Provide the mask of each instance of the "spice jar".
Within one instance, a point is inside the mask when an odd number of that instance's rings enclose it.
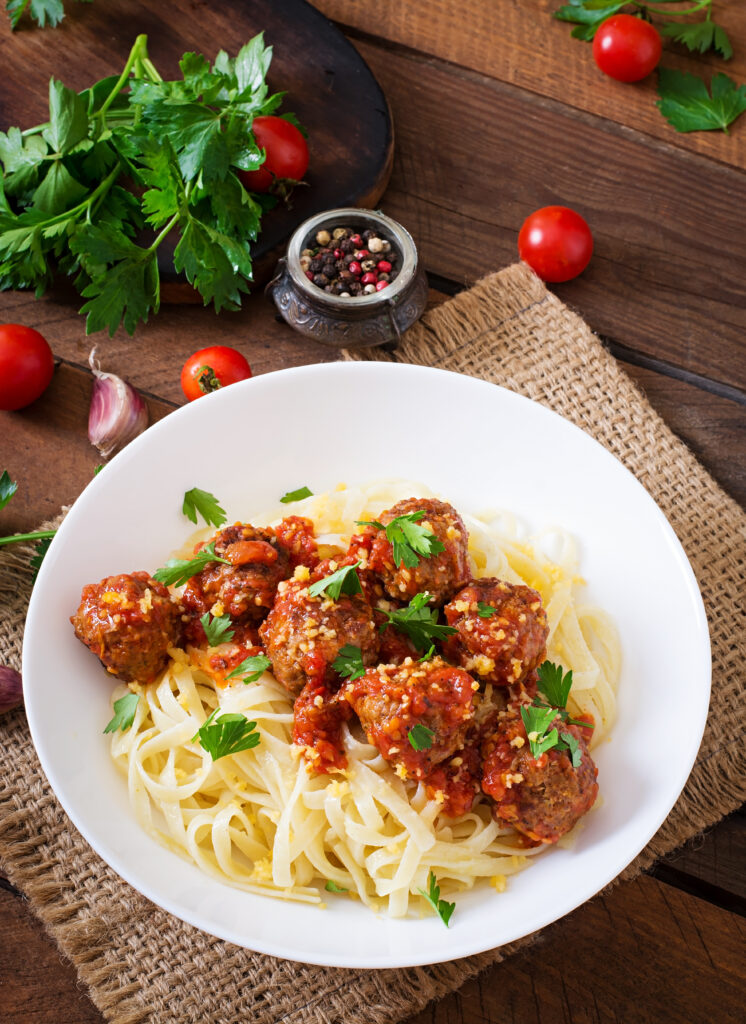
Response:
[[[310,218],[298,227],[289,241],[285,257],[279,261],[275,276],[265,289],[273,299],[283,319],[296,330],[324,344],[336,347],[361,348],[398,342],[400,335],[422,315],[428,299],[428,286],[424,270],[419,264],[416,247],[409,233],[397,222],[378,212],[351,207],[330,210]],[[396,256],[397,275],[383,289],[357,295],[340,295],[327,292],[309,279],[303,265],[303,253],[318,247],[317,238],[334,237],[334,230],[353,227],[361,237],[367,231],[389,243]]]

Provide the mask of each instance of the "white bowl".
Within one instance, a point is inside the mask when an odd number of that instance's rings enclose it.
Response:
[[[637,480],[610,454],[578,428],[539,405],[492,384],[435,369],[380,363],[333,363],[286,370],[251,379],[205,397],[166,417],[129,445],[83,492],[64,522],[43,563],[29,608],[22,662],[26,707],[34,742],[47,777],[70,818],[100,856],[134,887],[166,910],[213,935],[267,954],[318,964],[360,968],[401,967],[455,959],[515,940],[566,914],[600,890],[634,858],[663,822],[686,781],[701,740],[709,702],[710,652],[705,614],[693,572],[667,520]],[[209,878],[142,832],[129,806],[126,785],[113,766],[102,729],[110,717],[111,682],[74,634],[68,619],[78,605],[82,586],[111,574],[159,567],[193,530],[181,513],[182,493],[196,485],[217,494],[231,518],[249,519],[288,491],[306,484],[316,493],[337,485],[395,477],[420,479],[464,511],[507,507],[536,528],[560,524],[577,536],[589,599],[612,613],[621,634],[624,661],[619,693],[619,717],[610,741],[596,751],[603,805],[589,816],[573,849],[549,849],[499,895],[485,883],[459,898],[449,929],[434,916],[397,920],[379,917],[355,901],[330,900],[326,911],[243,893]]]

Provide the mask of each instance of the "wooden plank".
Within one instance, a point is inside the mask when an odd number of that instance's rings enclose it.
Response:
[[[746,935],[745,920],[645,876],[595,899],[545,931],[534,946],[490,970],[455,993],[408,1020],[405,1024],[604,1024],[680,1022],[690,1024],[726,1024],[742,1020],[743,991],[746,980],[741,952]],[[60,956],[21,900],[0,889],[0,993],[6,1018],[16,1024],[98,1024],[104,1020],[76,987],[74,971]]]
[[[22,899],[0,887],[0,1017],[8,1024],[103,1024],[104,1018],[93,1005],[84,990],[80,988],[73,965],[61,956],[57,947]]]
[[[108,75],[120,73],[138,33],[148,33],[150,56],[165,78],[179,78],[178,62],[185,51],[199,51],[212,59],[221,48],[233,55],[254,35],[263,30],[275,53],[268,77],[271,89],[289,93],[282,109],[294,111],[309,132],[310,162],[307,178],[310,187],[297,189],[290,207],[280,204],[263,218],[261,235],[253,247],[256,259],[255,279],[266,281],[287,237],[301,220],[333,206],[373,205],[383,192],[390,170],[393,139],[385,98],[370,72],[343,34],[304,0],[283,0],[282,5],[267,4],[264,0],[229,0],[195,12],[192,0],[172,0],[166,5],[139,0],[107,0],[90,5],[67,3],[67,17],[56,30],[11,32],[7,16],[0,17],[0,49],[4,71],[0,84],[0,129],[15,126],[25,128],[47,121],[49,80],[53,76],[79,90]],[[367,96],[367,103],[359,103],[360,94]]]
[[[557,294],[580,311],[594,329],[634,349],[704,375],[746,389],[743,337],[746,329],[746,233],[736,229],[735,211],[746,208],[746,175],[498,82],[412,54],[387,51],[376,45],[356,43],[375,72],[391,104],[398,138],[393,176],[382,203],[385,211],[404,223],[415,237],[427,270],[463,284],[516,259],[516,235],[525,216],[537,207],[557,202],[572,206],[589,219],[597,248],[588,270],[574,281],[556,287]]]
[[[665,859],[664,865],[691,879],[694,886],[698,879],[718,889],[724,894],[731,894],[746,901],[746,809],[727,818],[705,835],[691,841]]]
[[[501,0],[486,3],[482,0],[430,0],[426,3],[403,3],[399,0],[377,0],[376,4],[352,3],[347,0],[314,0],[315,6],[342,25],[417,50],[627,126],[681,148],[709,156],[737,167],[746,166],[746,116],[733,126],[731,136],[720,132],[677,133],[654,107],[657,98],[655,77],[631,86],[605,77],[593,62],[590,46],[571,37],[571,26],[554,20],[550,14],[561,5],[561,0],[521,0],[520,4]],[[746,81],[746,5],[720,0],[713,4],[714,19],[726,28],[734,46],[734,57],[726,63],[714,54],[692,56],[681,46],[666,39],[662,64],[709,79],[712,73],[723,70],[739,83]]]
[[[745,920],[644,876],[590,902],[546,931],[534,946],[491,970],[403,1024],[596,1024],[660,1024],[665,1021],[692,1024],[734,1024],[743,1020],[743,993],[746,980],[742,950],[746,935]]]

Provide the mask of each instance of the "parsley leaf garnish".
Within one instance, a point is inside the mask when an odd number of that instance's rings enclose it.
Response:
[[[450,903],[440,899],[440,888],[437,884],[434,872],[431,870],[428,876],[428,892],[418,888],[418,892],[424,897],[447,927],[451,917],[455,908],[455,903]]]
[[[539,691],[545,696],[549,704],[559,709],[565,709],[572,684],[572,669],[563,674],[562,666],[546,660],[537,669]]]
[[[557,710],[552,707],[541,707],[521,705],[520,711],[530,745],[531,753],[534,758],[539,758],[541,754],[557,745],[558,739],[557,729],[553,728],[549,731],[549,727],[557,716]]]
[[[338,657],[332,662],[332,667],[340,676],[347,677],[352,681],[359,678],[365,674],[365,667],[363,663],[361,649],[351,644],[346,644],[340,649]]]
[[[163,568],[158,569],[153,574],[154,579],[167,585],[179,586],[186,583],[190,578],[203,570],[210,562],[218,562],[226,564],[231,564],[228,560],[216,555],[214,549],[214,541],[211,541],[196,554],[193,558],[188,560],[180,559],[169,559]]]
[[[140,698],[139,694],[130,692],[114,702],[114,716],[104,729],[104,734],[129,729],[133,723],[136,711]]]
[[[4,508],[8,503],[17,490],[18,484],[12,480],[5,469],[0,477],[0,509]]]
[[[739,86],[727,75],[721,72],[712,76],[709,93],[705,81],[694,75],[667,68],[659,68],[657,107],[678,132],[721,129],[727,133],[728,126],[746,110],[746,85]]]
[[[604,21],[627,5],[628,0],[569,0],[569,2],[560,7],[553,15],[556,19],[577,24],[571,33],[573,37],[589,41],[593,39],[598,28]]]
[[[207,640],[209,646],[214,647],[222,643],[227,643],[233,639],[235,632],[231,627],[231,618],[227,614],[220,617],[213,617],[209,611],[200,617],[200,623],[202,624]]]
[[[477,613],[480,618],[489,618],[497,613],[497,609],[493,606],[487,603],[479,601],[477,605]]]
[[[732,58],[733,52],[727,32],[720,26],[715,24],[710,18],[699,22],[668,22],[658,27],[661,35],[669,37],[686,46],[690,51],[704,53],[711,49],[718,53],[726,60]]]
[[[202,748],[210,754],[213,761],[256,747],[260,741],[260,734],[255,731],[257,722],[249,721],[242,713],[227,713],[215,718],[219,709],[217,707],[192,738],[193,742],[199,741]]]
[[[52,537],[43,537],[35,545],[34,553],[30,559],[30,565],[32,569],[32,582],[35,582],[44,559],[52,541]]]
[[[185,492],[182,511],[185,516],[193,523],[197,524],[197,512],[201,515],[207,524],[219,527],[226,521],[227,517],[225,511],[220,505],[218,499],[211,493],[196,487]]]
[[[429,592],[419,592],[414,596],[407,607],[390,612],[378,609],[387,616],[387,621],[380,626],[380,633],[390,625],[407,636],[419,650],[426,650],[432,645],[432,641],[442,639],[457,632],[456,628],[437,623],[438,614],[437,610],[427,606],[430,598]]]
[[[408,568],[414,568],[419,564],[420,556],[429,558],[445,550],[444,544],[429,530],[416,524],[427,515],[425,511],[417,511],[393,518],[389,524],[385,526],[378,521],[357,521],[357,525],[369,525],[384,531],[388,540],[392,544],[394,564],[399,567],[403,564]]]
[[[431,749],[433,741],[435,735],[434,731],[421,723],[416,723],[408,732],[408,740],[413,749],[417,751]]]
[[[313,495],[313,493],[306,485],[300,488],[286,493],[280,498],[281,503],[292,503]]]
[[[228,679],[241,676],[244,684],[256,682],[271,666],[271,662],[269,658],[264,655],[259,655],[255,656],[250,656],[245,659],[225,677]]]
[[[560,732],[561,739],[557,746],[561,749],[569,749],[573,767],[577,768],[580,767],[582,759],[579,742],[575,736],[568,732]]]
[[[336,602],[343,593],[352,596],[362,592],[362,588],[356,568],[362,563],[358,560],[353,565],[343,567],[313,584],[308,589],[309,596],[318,597],[323,593]]]
[[[326,891],[337,893],[345,893],[349,892],[349,889],[339,886],[335,882],[331,880],[327,880],[325,887]]]
[[[12,30],[15,30],[23,14],[28,10],[30,16],[42,29],[47,23],[52,27],[56,27],[65,16],[62,0],[6,0],[6,6]]]

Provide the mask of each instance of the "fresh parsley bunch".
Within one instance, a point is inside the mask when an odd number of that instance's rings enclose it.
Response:
[[[54,79],[50,81],[49,122],[23,131],[16,127],[0,135],[0,289],[33,288],[41,296],[57,269],[71,277],[85,301],[88,334],[107,327],[112,334],[122,322],[129,333],[160,306],[158,251],[167,238],[174,246],[174,265],[215,309],[238,309],[252,277],[250,245],[259,232],[261,215],[269,201],[246,192],[235,170],[256,170],[266,159],[251,130],[254,117],[276,112],[284,94],[270,95],[265,77],[273,54],[260,34],[247,43],[233,59],[221,50],[212,65],[201,55],[186,52],[180,63],[182,79],[165,82],[147,56],[147,36],[138,36],[121,75],[107,78],[78,94]]]

